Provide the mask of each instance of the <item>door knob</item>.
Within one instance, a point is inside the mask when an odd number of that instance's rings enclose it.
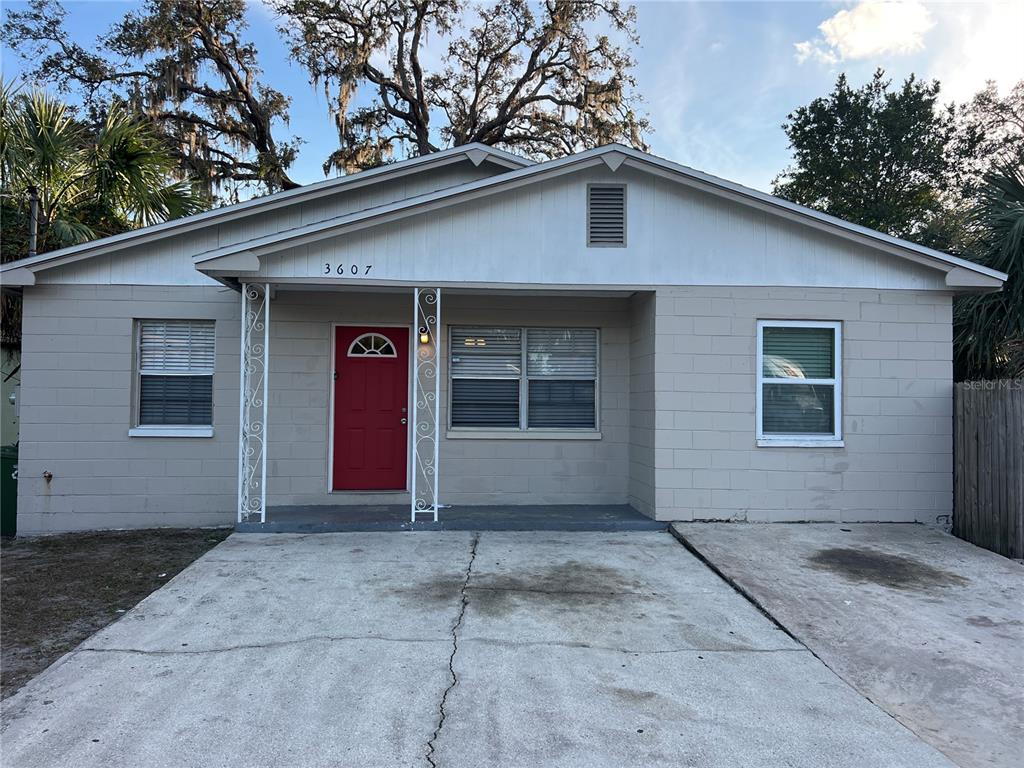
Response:
[[[404,425],[407,424],[407,420],[406,418],[402,418],[400,421],[400,423]]]

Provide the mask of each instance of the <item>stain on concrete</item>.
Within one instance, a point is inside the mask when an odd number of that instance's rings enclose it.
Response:
[[[435,578],[406,585],[395,585],[393,579],[384,578],[378,579],[374,589],[385,599],[399,599],[402,610],[411,610],[433,611],[445,605],[457,606],[461,600],[462,582],[457,576]]]
[[[642,593],[646,586],[617,569],[590,563],[569,561],[562,563],[522,570],[512,574],[497,574],[475,575],[465,589],[472,608],[492,617],[506,615],[523,606],[560,611],[584,610],[595,605],[649,599]],[[425,607],[442,603],[457,604],[462,585],[454,578],[431,578],[419,583],[399,587],[381,584],[382,591],[402,599],[407,598]]]
[[[936,587],[949,587],[967,584],[968,580],[954,573],[937,568],[907,555],[895,555],[872,549],[838,548],[828,548],[820,550],[807,559],[811,567],[834,573],[849,580],[861,583],[872,583],[894,589],[907,590],[925,590]]]
[[[983,628],[993,628],[1007,626],[1021,626],[1024,622],[1017,620],[1010,620],[996,621],[987,616],[981,615],[976,616],[971,616],[966,618],[966,623],[972,626]]]
[[[614,686],[608,689],[614,695],[631,703],[638,703],[652,700],[661,697],[657,693],[650,691],[644,691]]]

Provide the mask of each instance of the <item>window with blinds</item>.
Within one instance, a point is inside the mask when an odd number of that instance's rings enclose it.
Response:
[[[596,425],[597,333],[595,329],[532,329],[527,329],[527,368],[528,390],[527,428],[594,429]]]
[[[450,379],[450,424],[452,428],[527,430],[594,430],[597,426],[598,334],[596,329],[562,329],[453,327],[451,331],[449,371]]]
[[[212,426],[212,396],[215,361],[214,320],[138,320],[137,325],[138,351],[137,355],[138,401],[137,422],[139,426]]]
[[[762,441],[835,441],[841,439],[841,353],[840,324],[836,322],[802,321],[758,321],[758,385],[757,402],[758,439]]]
[[[594,184],[587,187],[587,246],[626,246],[626,185],[600,185]]]

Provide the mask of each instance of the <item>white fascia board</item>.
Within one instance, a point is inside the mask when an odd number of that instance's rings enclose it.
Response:
[[[997,290],[1001,288],[1007,276],[997,277],[962,267],[955,267],[947,273],[945,281],[947,286],[958,289]]]
[[[330,179],[173,220],[0,265],[0,272],[7,273],[17,269],[47,268],[70,263],[102,253],[108,253],[148,242],[168,236],[183,234],[214,224],[227,223],[255,213],[262,214],[293,203],[314,200],[342,189],[346,191],[379,182],[386,178],[400,178],[406,175],[471,159],[470,152],[482,162],[489,161],[504,168],[519,169],[535,165],[531,160],[478,143],[453,148],[341,177]],[[486,156],[480,159],[479,152],[484,152]]]
[[[34,272],[28,269],[21,267],[16,267],[9,270],[5,270],[0,284],[4,287],[22,287],[35,285],[36,282]]]

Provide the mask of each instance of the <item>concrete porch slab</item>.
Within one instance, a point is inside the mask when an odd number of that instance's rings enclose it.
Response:
[[[777,620],[852,686],[965,768],[1016,768],[1024,751],[1024,569],[1021,565],[931,528],[910,524],[674,524],[672,532]]]
[[[351,506],[307,505],[268,507],[266,523],[237,523],[235,531],[251,533],[306,533],[396,531],[592,531],[600,532],[651,531],[665,530],[668,523],[652,520],[627,505],[513,505],[455,506],[441,509],[437,523],[433,522],[431,514],[419,513],[414,524],[410,519],[409,505],[383,505]]]

